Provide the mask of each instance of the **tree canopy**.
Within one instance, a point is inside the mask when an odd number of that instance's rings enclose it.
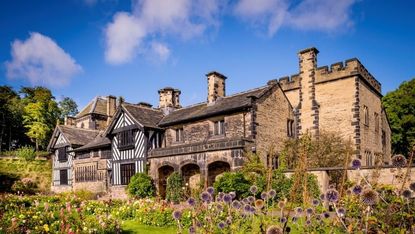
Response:
[[[66,117],[64,116],[75,116],[78,112],[77,105],[76,103],[72,98],[68,97],[64,97],[58,104],[61,111],[60,119],[62,120]]]
[[[386,110],[388,116],[392,131],[392,136],[391,140],[393,153],[398,154],[408,155],[413,144],[415,144],[415,78],[411,79],[413,80],[403,82],[397,90],[387,93],[383,98],[383,104]]]

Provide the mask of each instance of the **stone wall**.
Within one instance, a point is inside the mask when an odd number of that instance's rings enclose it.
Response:
[[[386,185],[390,185],[396,188],[401,189],[402,181],[398,177],[406,172],[406,169],[399,169],[391,167],[392,168],[382,168],[377,171],[375,169],[371,169],[351,170],[347,170],[347,175],[349,180],[355,182],[361,181],[363,176],[371,183],[376,183]],[[412,166],[409,176],[408,180],[412,182],[415,181],[415,168]],[[410,183],[406,182],[404,187],[407,188]]]
[[[287,131],[287,123],[288,119],[294,120],[292,108],[289,102],[282,91],[279,86],[275,86],[270,92],[256,102],[255,120],[256,124],[256,135],[255,139],[256,143],[256,150],[265,164],[271,165],[272,160],[267,159],[267,155],[274,156],[283,149],[284,143],[288,138]]]
[[[101,193],[107,191],[108,177],[107,164],[107,160],[99,157],[88,157],[90,158],[76,159],[73,162],[73,191],[82,190],[88,190],[94,193]],[[78,169],[83,168],[87,168],[87,167],[91,168],[92,167],[96,169],[96,173],[94,173],[96,177],[93,181],[77,181],[77,177]]]
[[[54,193],[71,192],[72,190],[72,186],[70,185],[59,185],[55,186],[51,186],[51,191]]]

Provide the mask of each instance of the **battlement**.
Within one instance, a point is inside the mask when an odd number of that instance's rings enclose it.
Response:
[[[360,61],[356,58],[352,58],[345,61],[334,63],[329,66],[324,66],[316,68],[315,77],[315,84],[317,84],[332,81],[339,79],[348,77],[358,75],[372,88],[381,95],[381,85],[368,71]],[[295,74],[290,76],[282,77],[278,79],[281,86],[284,91],[300,88],[300,78],[299,74]]]
[[[294,74],[294,75],[282,77],[278,79],[280,84],[280,85],[284,91],[294,89],[296,89],[300,87],[300,78],[299,74]]]
[[[316,84],[324,82],[330,81],[355,75],[360,75],[366,83],[374,89],[379,93],[381,93],[381,85],[367,70],[364,66],[357,58],[352,58],[354,59],[349,59],[344,62],[339,62],[332,64],[329,66],[318,67],[316,70],[316,81],[315,79]]]

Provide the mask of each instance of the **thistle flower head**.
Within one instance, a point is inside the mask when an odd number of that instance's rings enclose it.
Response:
[[[232,207],[235,209],[240,209],[241,207],[241,203],[239,201],[235,200],[232,202]]]
[[[368,188],[364,190],[363,191],[361,195],[361,200],[363,204],[368,205],[368,206],[373,205],[377,203],[379,198],[378,195],[378,194],[375,190]]]
[[[410,190],[414,191],[415,193],[415,182],[412,182],[409,186]]]
[[[223,198],[223,201],[227,203],[231,203],[232,201],[232,196],[229,194],[225,194]]]
[[[255,200],[256,199],[252,196],[250,196],[247,198],[249,202],[250,203],[252,204]]]
[[[324,194],[320,194],[320,200],[324,201],[325,199],[325,194],[323,193]]]
[[[194,206],[196,202],[194,198],[190,197],[191,198],[188,198],[187,202],[190,206]]]
[[[282,234],[283,232],[283,230],[279,227],[275,225],[272,225],[268,227],[266,231],[266,234]]]
[[[248,204],[249,202],[247,198],[243,198],[245,199],[242,199],[242,203],[244,204]]]
[[[307,208],[306,210],[306,214],[309,216],[313,214],[314,213],[314,209],[310,207],[311,208]]]
[[[400,154],[396,155],[394,155],[391,160],[392,161],[392,165],[395,167],[400,168],[405,167],[407,163],[407,161],[405,157],[406,156],[404,156]]]
[[[285,206],[285,202],[282,200],[281,199],[278,203],[278,207],[281,209],[283,209]]]
[[[341,207],[337,209],[337,213],[341,216],[344,216],[346,212],[345,208],[343,207]]]
[[[181,218],[182,214],[179,210],[175,210],[172,214],[173,218],[177,220],[179,220]]]
[[[261,199],[266,200],[268,196],[269,195],[265,192],[262,192],[261,195]]]
[[[222,221],[218,223],[218,228],[221,229],[225,228],[226,227],[226,223]]]
[[[272,199],[276,196],[276,191],[273,189],[272,189],[268,192],[268,196]]]
[[[321,202],[317,199],[313,199],[312,202],[313,207],[314,206],[318,206],[320,203]]]
[[[202,201],[207,202],[209,202],[211,199],[211,195],[207,192],[202,192],[200,196]]]
[[[362,186],[358,185],[356,185],[352,188],[352,192],[356,195],[360,195],[361,194],[363,189]]]
[[[323,217],[327,219],[330,218],[330,213],[326,211],[326,212],[323,213]]]
[[[297,207],[296,209],[295,207],[295,211],[297,215],[301,215],[303,213],[303,209],[301,207]]]
[[[251,206],[249,204],[245,204],[244,207],[244,211],[248,213],[251,211]]]
[[[255,207],[258,209],[262,209],[264,206],[264,201],[260,199],[257,199],[255,202]]]
[[[407,199],[411,198],[412,194],[411,190],[406,189],[402,192],[402,196]]]
[[[194,226],[190,226],[188,230],[189,234],[193,234],[196,233]]]
[[[210,194],[213,195],[215,190],[214,189],[213,187],[208,187],[206,191]]]
[[[280,220],[281,223],[286,223],[287,222],[287,218],[285,217],[281,217]]]
[[[356,159],[358,158],[352,160],[352,165],[351,165],[353,169],[360,169],[361,167],[361,163],[360,159]]]
[[[333,188],[332,189],[328,189],[325,194],[326,200],[329,202],[336,203],[338,201],[339,195],[338,191]]]
[[[226,223],[229,225],[233,224],[232,223],[232,217],[230,216],[229,215],[226,219]]]
[[[258,190],[257,186],[253,185],[250,187],[250,192],[255,195],[257,194]]]
[[[229,192],[229,194],[233,200],[234,199],[236,198],[236,193],[234,191],[230,191],[232,192]]]

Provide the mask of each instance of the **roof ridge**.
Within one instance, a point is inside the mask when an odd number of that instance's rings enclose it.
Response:
[[[86,131],[98,132],[101,130],[91,129],[81,128],[73,126],[63,125],[58,125],[58,127],[62,127],[67,128],[79,130]]]
[[[151,107],[141,106],[137,104],[129,103],[125,102],[122,104],[126,104],[137,108],[139,108],[155,111],[159,111],[161,110]]]
[[[99,97],[100,96],[96,96],[94,99],[94,101],[93,105],[92,105],[90,110],[89,113],[93,113],[96,107]]]

